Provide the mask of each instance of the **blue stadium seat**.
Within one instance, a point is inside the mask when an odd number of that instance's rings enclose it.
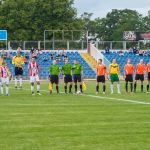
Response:
[[[143,59],[145,64],[149,63],[150,61],[150,55],[148,56],[141,56],[133,54],[128,52],[124,52],[124,56],[119,56],[119,55],[118,51],[117,53],[115,52],[110,53],[112,52],[108,53],[110,54],[102,53],[111,63],[112,58],[116,58],[117,59],[117,63],[118,63],[120,67],[120,71],[123,76],[123,70],[124,66],[126,63],[128,58],[130,58],[132,60],[132,64],[135,66],[139,61],[141,59]],[[148,51],[148,54],[150,54],[150,51]]]
[[[72,63],[73,65],[73,60],[76,59],[77,59],[82,66],[84,74],[84,75],[87,79],[88,77],[92,78],[95,77],[95,73],[91,68],[85,61],[81,56],[80,53],[76,52],[66,52],[66,54],[71,65]],[[51,59],[50,61],[50,52],[43,52],[42,54],[38,54],[37,57],[36,61],[38,62],[40,70],[40,75],[42,79],[43,79],[47,78],[49,73],[48,73],[50,65],[51,65],[52,61]],[[6,61],[7,65],[9,68],[12,75],[14,76],[14,67],[11,63],[11,60],[9,59],[4,60]],[[25,79],[28,75],[28,64],[29,63],[25,64],[23,68],[24,68],[24,77]],[[62,61],[57,64],[61,67],[64,64],[63,61]],[[54,54],[54,58],[56,57],[57,53],[57,52],[52,53]],[[42,59],[46,57],[49,60],[45,61]],[[17,55],[16,54],[16,52],[12,52],[13,56]],[[26,54],[23,52],[21,52],[21,55],[23,56]],[[61,60],[63,59],[62,57]],[[108,56],[109,58],[109,55]]]

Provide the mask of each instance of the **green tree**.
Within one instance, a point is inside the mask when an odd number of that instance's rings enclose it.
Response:
[[[123,40],[123,32],[126,31],[141,31],[139,32],[145,31],[144,23],[143,22],[143,18],[141,14],[140,14],[136,11],[127,9],[121,10],[113,9],[112,11],[108,13],[106,17],[101,19],[102,18],[99,18],[95,19],[95,30],[97,34],[98,32],[98,37],[102,40],[110,41]]]
[[[76,13],[76,9],[72,7],[73,1],[74,0],[61,0],[63,1],[57,0],[27,0],[6,0],[0,6],[0,28],[7,29],[8,31],[8,35],[9,39],[13,40],[43,40],[43,33],[45,29],[55,30],[60,29],[58,30],[81,29],[81,23],[80,19],[77,18]]]

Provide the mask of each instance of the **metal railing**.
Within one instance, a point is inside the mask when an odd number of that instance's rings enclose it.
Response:
[[[44,50],[44,46],[46,50],[83,50],[87,49],[87,41],[83,41],[81,40],[77,41],[67,40],[64,41],[60,40],[61,41],[57,40],[53,41],[45,41],[45,44],[44,41],[9,41],[8,44],[8,49],[13,48],[11,49],[15,50],[19,47],[24,50],[30,50],[33,46],[35,49],[39,49]],[[104,50],[107,46],[109,49],[118,50],[126,50],[132,47],[138,47],[141,49],[150,49],[150,41],[96,41],[98,42],[94,42],[97,49],[102,50]],[[5,49],[6,47],[6,43],[2,41],[0,41],[0,49]]]
[[[33,46],[35,49],[44,50],[45,47],[45,50],[64,50],[62,49],[67,50],[82,50],[87,49],[87,41],[45,41],[45,44],[44,41],[9,41],[8,44],[8,49],[13,48],[11,49],[15,50],[19,47],[20,47],[24,50],[30,50]]]
[[[95,42],[96,49],[97,48],[101,50],[104,50],[107,46],[109,49],[116,50],[125,50],[135,47],[137,47],[141,49],[150,49],[150,41],[149,40],[145,41],[99,41]]]

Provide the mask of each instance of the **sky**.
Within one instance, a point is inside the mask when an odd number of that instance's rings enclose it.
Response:
[[[74,0],[74,7],[78,9],[77,10],[78,16],[85,12],[93,13],[93,19],[99,17],[101,18],[106,16],[107,13],[111,11],[111,9],[124,9],[126,8],[136,10],[140,13],[144,15],[145,16],[147,15],[149,10],[150,10],[150,0]]]

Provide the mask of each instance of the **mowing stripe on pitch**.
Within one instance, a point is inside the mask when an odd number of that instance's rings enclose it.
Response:
[[[99,99],[106,99],[116,101],[120,101],[133,103],[137,104],[150,105],[150,103],[148,102],[143,102],[140,100],[138,101],[127,99],[116,98],[108,97],[99,96],[86,94],[82,94],[81,96],[85,96]],[[47,93],[49,93],[49,91],[47,90],[40,90]],[[30,89],[24,89],[22,90],[30,91]],[[63,93],[65,92],[61,92],[59,93]]]

